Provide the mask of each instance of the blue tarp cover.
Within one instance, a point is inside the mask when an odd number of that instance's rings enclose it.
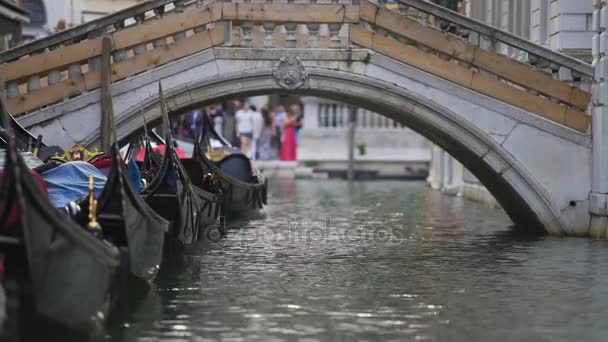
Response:
[[[130,160],[127,165],[128,169],[128,175],[132,183],[134,188],[137,192],[141,192],[143,187],[142,182],[141,173],[139,168],[137,164],[134,159],[130,159]]]
[[[71,162],[59,166],[48,171],[42,173],[42,176],[47,183],[49,199],[55,208],[62,208],[70,202],[79,200],[88,193],[88,184],[89,176],[93,176],[95,181],[95,193],[98,198],[104,187],[107,180],[106,176],[94,166],[88,163],[82,162]]]

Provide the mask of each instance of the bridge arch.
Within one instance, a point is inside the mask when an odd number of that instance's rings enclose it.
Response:
[[[452,110],[388,82],[355,75],[343,71],[323,69],[307,69],[308,77],[304,86],[292,91],[298,94],[334,99],[374,111],[406,125],[424,136],[450,153],[466,167],[489,189],[517,226],[536,231],[543,228],[553,233],[562,234],[569,230],[562,223],[549,195],[529,171],[514,160],[513,156],[492,137]],[[220,77],[202,79],[196,82],[168,88],[166,92],[168,106],[174,114],[196,106],[238,96],[250,96],[285,91],[274,79],[272,69],[256,69],[225,74]],[[120,137],[124,138],[141,129],[142,121],[139,104],[121,113],[116,113]],[[143,104],[147,119],[160,120],[160,109],[157,94],[152,94]],[[86,141],[87,144],[98,144],[96,134],[93,139]]]
[[[162,80],[169,97],[169,105],[174,111],[236,95],[252,95],[281,91],[281,59],[290,58],[288,68],[294,67],[293,58],[299,58],[299,66],[309,74],[295,91],[301,94],[333,98],[381,113],[412,128],[436,143],[458,159],[488,187],[517,224],[531,227],[542,226],[553,234],[589,235],[592,156],[589,108],[591,96],[584,86],[593,76],[592,66],[441,8],[426,1],[414,0],[394,11],[372,1],[318,4],[239,3],[208,1],[155,0],[146,2],[104,18],[0,54],[0,78],[5,84],[8,107],[24,126],[45,137],[47,143],[68,146],[76,143],[98,145],[99,129],[101,70],[111,70],[113,106],[119,135],[123,139],[141,128],[140,100],[150,118],[158,118],[157,83]],[[489,49],[493,40],[529,55],[529,64]],[[440,23],[451,23],[478,37],[477,43],[442,30]],[[575,85],[553,78],[557,70],[571,75]],[[597,212],[605,211],[605,201],[595,195],[592,208]],[[409,16],[408,6],[440,19],[430,23],[427,15]]]
[[[115,122],[119,139],[125,139],[142,129],[143,119],[140,112],[142,103],[147,120],[159,120],[158,82],[162,81],[170,110],[176,112],[236,96],[249,96],[287,91],[274,76],[282,57],[298,57],[307,75],[302,85],[290,91],[300,94],[334,99],[374,111],[406,125],[440,146],[461,162],[486,186],[517,225],[528,230],[543,228],[551,234],[587,235],[589,231],[589,195],[591,172],[591,140],[589,135],[517,108],[366,49],[346,50],[265,50],[241,48],[212,48],[205,51],[112,84]],[[93,146],[99,145],[99,114],[101,110],[99,90],[95,90],[19,118],[20,122],[35,133],[44,135],[48,143],[67,146],[77,143]]]

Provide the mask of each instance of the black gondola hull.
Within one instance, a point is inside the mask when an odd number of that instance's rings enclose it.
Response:
[[[12,239],[17,237],[19,253],[11,252],[2,244],[0,252],[5,255],[6,277],[16,279],[20,282],[19,287],[29,289],[31,301],[27,301],[40,316],[74,329],[88,330],[94,320],[104,316],[107,306],[112,277],[119,263],[119,254],[117,248],[95,237],[55,210],[34,180],[22,157],[18,153],[10,118],[4,109],[4,105],[0,100],[0,115],[6,131],[7,151],[4,180],[0,194],[5,204],[0,210],[0,226],[5,228],[7,213],[14,208],[19,208],[20,219]]]

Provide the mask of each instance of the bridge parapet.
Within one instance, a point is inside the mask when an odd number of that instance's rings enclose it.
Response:
[[[321,4],[242,3],[214,2],[206,4],[201,1],[176,0],[172,1],[154,1],[146,6],[138,6],[98,20],[95,24],[53,36],[17,49],[21,54],[18,59],[9,60],[18,56],[15,50],[0,55],[0,61],[9,61],[2,66],[1,78],[7,90],[8,106],[16,116],[100,87],[101,42],[103,35],[112,39],[112,81],[117,81],[218,45],[250,47],[278,47],[295,48],[301,46],[298,41],[304,42],[307,47],[345,48],[350,44],[338,36],[342,25],[358,21],[359,13],[358,6],[347,3],[341,4],[334,2]],[[319,31],[323,24],[330,34],[320,39]],[[258,38],[264,32],[263,44],[257,44]],[[304,37],[298,29],[306,26]]]
[[[587,90],[593,74],[593,68],[589,64],[552,51],[523,39],[461,15],[429,2],[416,0],[398,0],[399,7],[394,11],[366,0],[362,0],[360,7],[360,25],[351,29],[351,39],[353,43],[368,48],[485,94],[581,131],[588,130],[590,118],[585,112],[591,101],[591,96]],[[559,71],[568,70],[574,77],[575,82],[571,84],[557,79]],[[498,50],[511,51],[510,56],[499,54]],[[496,49],[498,43],[506,44],[507,49]],[[528,56],[525,63],[520,60],[523,52]]]
[[[348,30],[348,25],[359,22],[359,5],[349,0],[339,2],[330,0],[324,4],[315,0],[305,0],[298,3],[243,3],[235,2],[223,4],[223,11],[222,18],[231,23],[231,45],[250,48],[275,48],[279,47],[288,48],[348,48],[350,42],[340,36],[340,31]]]
[[[100,73],[102,46],[101,42],[104,35],[112,39],[112,81],[120,80],[201,50],[220,44],[224,42],[224,25],[214,25],[221,17],[221,10],[213,6],[192,6],[185,12],[186,0],[153,1],[147,6],[139,6],[96,21],[95,24],[44,39],[20,48],[25,55],[2,66],[2,77],[6,87],[9,108],[16,114],[27,112],[100,87],[101,77]],[[5,59],[15,57],[11,53],[0,57]]]
[[[544,48],[504,32],[422,0],[399,0],[398,11],[393,11],[380,4],[364,0],[301,0],[297,2],[229,2],[190,0],[156,0],[147,2],[98,20],[0,54],[0,81],[7,89],[8,107],[16,115],[30,112],[98,88],[101,82],[100,69],[102,36],[110,37],[112,41],[112,81],[121,80],[216,46],[271,49],[276,48],[346,49],[362,47],[373,53],[379,53],[432,74],[579,131],[588,132],[590,117],[586,113],[591,97],[584,85],[594,73],[590,65]],[[560,70],[567,70],[573,77],[571,82],[563,82],[555,77]],[[496,44],[507,45],[512,54],[508,56],[497,53]],[[525,63],[520,61],[522,53],[528,56]]]
[[[589,87],[595,74],[592,66],[585,62],[557,52],[505,31],[498,29],[472,18],[466,17],[430,2],[415,0],[398,0],[398,12],[404,15],[418,18],[426,24],[445,30],[454,31],[464,31],[472,34],[467,37],[471,42],[476,42],[480,46],[493,52],[500,52],[523,61],[540,69],[550,72],[554,77],[559,78],[558,73],[569,75],[561,78],[577,84],[584,84]]]

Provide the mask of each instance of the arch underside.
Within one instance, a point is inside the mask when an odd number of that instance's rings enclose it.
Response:
[[[528,231],[538,231],[544,229],[554,234],[580,234],[582,227],[573,227],[570,221],[564,219],[561,206],[534,173],[527,168],[524,161],[518,160],[503,146],[507,139],[500,141],[488,131],[471,121],[469,113],[456,113],[457,107],[451,108],[443,104],[430,87],[427,96],[421,96],[421,92],[395,81],[371,76],[360,70],[380,67],[371,61],[355,61],[346,68],[336,61],[329,61],[324,68],[317,61],[312,67],[306,66],[307,76],[303,85],[289,92],[332,99],[367,109],[386,116],[411,128],[442,148],[459,161],[481,181],[497,200],[517,226]],[[115,120],[119,139],[124,141],[141,131],[143,124],[140,105],[140,98],[148,121],[158,120],[160,116],[156,82],[162,79],[169,110],[176,113],[198,106],[240,96],[260,95],[288,91],[279,85],[273,75],[275,60],[265,63],[254,62],[246,67],[224,67],[215,55],[197,67],[184,68],[183,73],[208,72],[208,75],[180,79],[161,71],[157,77],[142,75],[150,81],[141,81],[142,87],[117,94],[118,90],[113,92],[117,101],[125,101],[119,111],[115,102]],[[589,140],[568,129],[561,127],[552,130],[555,123],[548,131],[562,132],[572,141],[582,141],[581,145],[587,144]],[[98,128],[78,142],[90,145],[98,144]],[[548,127],[547,123],[531,114],[526,114],[533,117],[530,121],[537,122],[539,127]],[[215,71],[206,72],[205,67]]]
[[[535,232],[543,231],[543,225],[539,216],[509,182],[480,157],[479,151],[473,151],[467,141],[459,138],[464,134],[470,139],[476,140],[475,145],[485,146],[486,152],[496,148],[494,141],[490,138],[479,138],[484,135],[465,123],[451,120],[456,116],[445,113],[445,108],[437,108],[431,104],[424,104],[418,99],[407,98],[402,95],[390,94],[394,103],[389,103],[388,89],[375,87],[369,84],[361,84],[359,89],[353,89],[351,79],[348,87],[336,87],[336,79],[328,80],[326,76],[310,72],[307,86],[289,91],[297,94],[332,99],[377,112],[409,127],[441,147],[457,159],[479,179],[490,191],[518,227]],[[172,113],[179,113],[190,108],[239,96],[252,96],[286,91],[277,87],[272,79],[272,73],[270,69],[250,76],[252,82],[247,82],[242,74],[235,77],[239,80],[230,81],[231,77],[204,83],[199,86],[189,85],[183,89],[175,89],[167,96]],[[202,100],[198,99],[188,103],[183,103],[180,97],[187,92],[191,94],[199,92],[208,94],[213,87],[220,91],[215,94]],[[146,103],[147,111],[156,106],[155,101]],[[266,79],[270,81],[266,87],[260,85],[259,79]],[[222,84],[232,84],[239,83],[237,87],[216,87]]]

